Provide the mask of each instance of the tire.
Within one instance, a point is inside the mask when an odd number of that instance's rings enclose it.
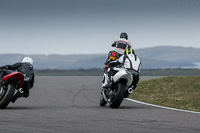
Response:
[[[99,104],[100,102],[100,106],[105,106],[107,103],[104,98],[102,94],[101,93]]]
[[[15,92],[15,89],[13,85],[12,84],[8,84],[8,87],[4,94],[0,100],[0,109],[5,109],[12,99],[13,96]]]
[[[126,90],[125,92],[126,85],[123,83],[118,83],[117,87],[115,89],[115,95],[111,98],[109,103],[111,108],[119,108],[119,107],[122,102],[125,95]]]

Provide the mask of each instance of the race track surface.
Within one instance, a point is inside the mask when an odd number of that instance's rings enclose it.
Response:
[[[0,110],[0,133],[200,133],[200,115],[196,114],[169,110],[149,106],[136,103],[126,100],[124,100],[119,109],[111,109],[108,105],[104,107],[99,106],[100,89],[102,77],[96,76],[84,76],[76,77],[71,76],[67,77],[36,77],[34,88],[31,89],[30,96],[31,97],[18,99],[14,104],[11,102],[5,110]],[[142,77],[143,80],[150,77]]]

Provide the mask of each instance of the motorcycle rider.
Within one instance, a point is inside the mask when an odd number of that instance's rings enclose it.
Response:
[[[120,57],[118,61],[123,64],[126,69],[132,73],[133,79],[132,85],[129,87],[132,88],[134,90],[136,89],[137,85],[138,81],[139,83],[139,78],[141,66],[141,62],[139,58],[131,48],[127,48],[129,49],[126,49],[124,55]]]
[[[139,58],[131,48],[129,48],[125,50],[124,55],[120,55],[122,56],[118,59],[112,62],[116,65],[120,64],[124,64],[123,65],[128,71],[132,73],[133,79],[131,86],[128,87],[131,88],[134,90],[135,90],[137,86],[137,82],[138,83],[140,78],[138,77],[140,76],[141,62]],[[115,66],[109,65],[110,71],[108,73],[109,80],[107,85],[105,85],[105,89],[106,88],[112,87],[112,84],[113,82],[111,77],[115,74],[112,67],[113,67]],[[108,86],[109,85],[111,86]]]
[[[131,48],[131,44],[128,40],[128,34],[124,32],[123,31],[120,35],[120,38],[112,44],[112,47],[115,47],[115,49],[111,51],[109,51],[107,60],[106,61],[104,64],[107,65],[103,68],[108,72],[108,75],[109,79],[107,85],[106,83],[105,88],[109,88],[112,87],[112,82],[113,82],[111,78],[111,76],[114,76],[113,68],[111,66],[109,71],[107,71],[107,70],[111,61],[118,59],[124,54],[125,49],[130,48]]]
[[[19,72],[20,72],[30,79],[28,82],[24,82],[23,87],[22,85],[23,90],[22,92],[18,91],[14,96],[12,100],[13,103],[18,99],[16,98],[23,97],[27,98],[29,95],[29,88],[30,90],[33,86],[34,82],[34,76],[33,63],[33,59],[29,57],[24,57],[22,61],[23,62],[19,62],[12,65],[8,65],[2,66],[0,68],[0,88],[3,82],[3,78],[4,76],[16,71]]]
[[[120,38],[116,41],[114,41],[114,44],[113,42],[112,47],[115,47],[115,49],[111,51],[109,51],[107,60],[106,61],[104,64],[107,65],[111,62],[109,61],[112,61],[112,59],[110,59],[110,54],[111,56],[112,52],[115,52],[116,54],[117,59],[122,55],[124,54],[125,49],[130,48],[131,48],[131,44],[128,40],[128,36],[127,33],[124,32],[120,34]]]

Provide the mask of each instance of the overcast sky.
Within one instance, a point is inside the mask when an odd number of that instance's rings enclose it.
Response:
[[[144,48],[156,46],[179,46],[200,48],[200,0],[69,0],[0,0],[0,53],[42,54],[74,54],[105,53],[112,49],[111,45],[119,36],[121,32],[127,32],[130,40],[134,49]]]

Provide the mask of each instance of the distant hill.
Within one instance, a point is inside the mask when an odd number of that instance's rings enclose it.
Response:
[[[95,54],[89,55],[53,55],[31,55],[13,54],[0,54],[0,65],[11,64],[22,60],[24,56],[28,56],[33,58],[34,62],[34,68],[37,69],[82,69],[99,68],[103,68],[103,64],[106,58],[106,54],[104,55],[105,54],[93,55]]]
[[[137,53],[141,59],[143,64],[143,68],[187,68],[187,67],[192,68],[199,67],[200,69],[200,66],[197,66],[193,63],[200,63],[200,48],[194,48],[188,47],[190,48],[183,47],[179,47],[163,46],[159,46],[161,47],[156,47],[141,49],[136,50]]]
[[[34,68],[37,69],[83,69],[98,68],[102,68],[104,67],[104,63],[107,57],[107,54],[92,54],[84,55],[86,54],[80,55],[58,55],[54,54],[50,55],[33,55],[11,54],[0,54],[0,65],[11,64],[15,63],[16,62],[21,61],[24,56],[29,56],[33,58],[34,62]],[[140,58],[142,62],[142,68],[146,69],[155,68],[192,68],[199,67],[194,64],[195,63],[200,63],[200,49],[198,48],[173,47],[167,46],[161,47],[154,47],[150,48],[138,49],[135,50],[137,54]]]

